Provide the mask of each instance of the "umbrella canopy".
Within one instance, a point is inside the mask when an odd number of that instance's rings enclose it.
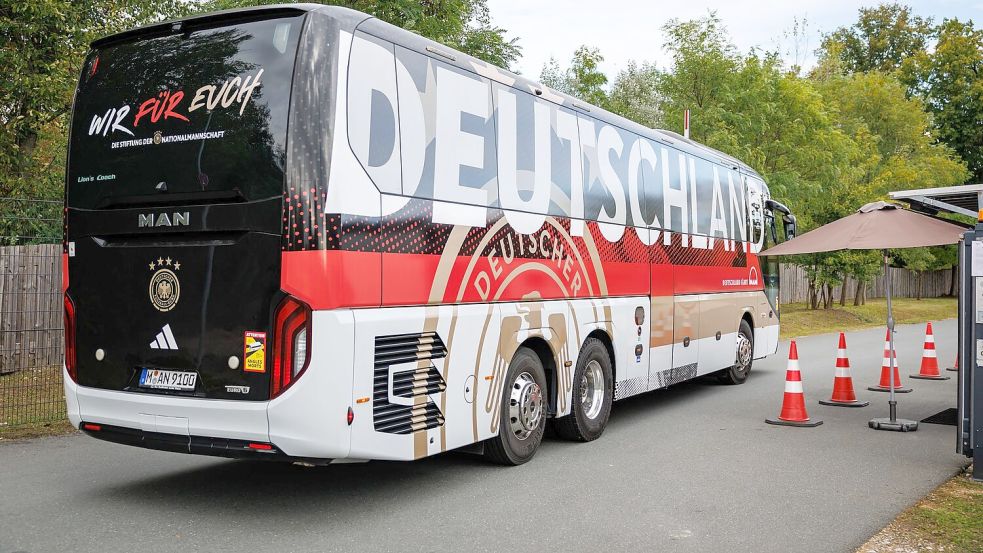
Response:
[[[960,225],[904,209],[897,205],[882,201],[867,203],[855,213],[818,228],[764,251],[759,255],[789,255],[825,252],[848,249],[857,250],[906,248],[952,244],[957,243],[966,229]]]

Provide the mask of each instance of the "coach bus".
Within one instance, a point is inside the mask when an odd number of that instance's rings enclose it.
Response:
[[[63,287],[66,337],[65,386],[69,419],[84,433],[107,441],[188,453],[315,463],[380,459],[412,460],[454,449],[480,450],[496,463],[519,464],[532,458],[549,423],[562,438],[589,442],[604,431],[614,401],[709,374],[730,385],[743,383],[756,359],[776,352],[779,332],[776,266],[761,262],[756,254],[776,237],[776,217],[791,231],[794,218],[770,196],[763,179],[744,163],[671,132],[650,129],[354,10],[307,4],[233,10],[145,27],[97,40],[85,60],[74,101],[67,173]]]

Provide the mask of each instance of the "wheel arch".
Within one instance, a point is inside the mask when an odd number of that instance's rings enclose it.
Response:
[[[752,335],[752,341],[754,337],[754,332],[755,328],[754,319],[750,308],[746,308],[743,313],[741,317],[741,321],[746,321],[751,329]]]
[[[612,383],[617,382],[617,360],[611,337],[605,330],[598,328],[589,333],[580,347],[582,349],[587,339],[594,338],[602,342],[606,349],[611,362],[612,376]]]
[[[534,352],[540,360],[546,374],[547,384],[548,413],[553,416],[556,411],[558,387],[557,384],[557,371],[556,354],[546,339],[537,335],[528,338],[520,344],[520,348],[524,347]]]

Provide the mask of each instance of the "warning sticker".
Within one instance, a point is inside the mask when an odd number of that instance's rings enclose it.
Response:
[[[246,331],[244,335],[244,362],[243,369],[248,372],[265,372],[266,346],[267,334],[263,332]]]

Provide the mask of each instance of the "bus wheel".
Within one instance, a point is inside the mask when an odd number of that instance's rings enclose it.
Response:
[[[613,374],[611,361],[607,349],[601,341],[595,338],[588,338],[581,350],[573,377],[573,392],[571,414],[554,421],[554,427],[558,435],[566,439],[586,442],[594,440],[601,436],[608,421],[613,400]]]
[[[486,457],[496,463],[507,465],[519,465],[531,460],[542,440],[546,421],[546,392],[547,388],[545,372],[539,357],[530,349],[524,347],[517,350],[506,374],[500,411],[499,435],[487,441],[484,449]]]
[[[731,367],[720,372],[718,377],[721,383],[731,385],[741,384],[746,381],[750,372],[753,360],[753,333],[750,326],[747,321],[742,319],[737,337],[736,358],[735,364]]]

